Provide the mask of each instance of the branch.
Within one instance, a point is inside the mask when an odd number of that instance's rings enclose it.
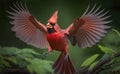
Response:
[[[105,59],[101,59],[98,63],[97,65],[96,63],[96,65],[91,71],[87,68],[89,67],[85,67],[81,69],[77,72],[75,73],[78,74],[99,74],[100,71],[102,71],[102,66],[103,66],[107,63],[111,61],[113,58],[111,57],[109,57]],[[118,52],[113,55],[114,58],[119,57],[120,57],[120,52]]]

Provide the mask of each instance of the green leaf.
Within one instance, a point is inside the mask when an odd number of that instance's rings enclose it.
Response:
[[[30,72],[31,74],[35,72],[34,71],[33,64],[32,66],[31,64],[27,66],[27,68]]]
[[[30,59],[35,58],[35,56],[31,54],[25,53],[27,54],[23,53],[25,54],[18,55],[20,56],[24,59],[25,58],[32,58]]]
[[[96,61],[90,65],[89,70],[92,70],[96,65],[99,61]]]
[[[12,56],[7,58],[9,59],[8,60],[13,63],[16,64],[17,64],[17,60],[16,57]]]
[[[48,72],[53,73],[53,72],[52,68],[51,63],[53,63],[53,62],[45,60],[37,59],[30,59],[26,58],[26,60],[31,64],[27,66],[27,68],[31,73],[36,72],[38,74],[46,74],[46,72]],[[31,69],[31,67],[32,67],[32,68]]]
[[[101,60],[102,60],[112,57],[108,54],[104,54],[101,58]]]
[[[16,52],[20,51],[20,49],[13,47],[5,47],[1,48],[0,54],[3,55],[11,55],[9,56],[13,55],[16,55]]]
[[[100,54],[96,54],[92,56],[86,60],[85,60],[81,66],[81,67],[88,66],[91,64],[96,60],[99,55]]]
[[[25,48],[20,51],[16,53],[23,54],[30,54],[37,55],[41,55],[32,49]]]
[[[112,54],[116,52],[110,48],[100,45],[97,46],[102,50],[100,51],[102,51],[107,54],[113,55]]]
[[[114,72],[120,71],[120,66],[116,66],[111,70]]]
[[[119,37],[120,37],[120,32],[115,29],[111,29],[115,32],[116,32]]]
[[[17,65],[21,68],[25,68],[28,64],[28,62],[20,58],[17,58]]]
[[[4,60],[1,61],[4,66],[9,67],[11,66],[8,61]]]

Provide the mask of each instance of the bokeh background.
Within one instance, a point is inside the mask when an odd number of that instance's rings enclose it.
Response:
[[[31,13],[35,17],[41,22],[44,24],[46,24],[48,19],[50,18],[53,13],[57,10],[59,11],[58,16],[58,24],[59,24],[61,28],[67,28],[67,26],[73,22],[73,20],[79,17],[83,14],[89,4],[91,7],[94,6],[96,3],[99,7],[99,5],[102,5],[102,8],[105,8],[107,12],[108,11],[109,11],[108,15],[112,15],[110,19],[110,20],[114,21],[113,22],[109,24],[107,24],[111,26],[111,29],[108,30],[108,34],[103,38],[99,44],[101,44],[114,48],[115,43],[116,44],[120,44],[119,40],[111,31],[113,28],[118,30],[119,32],[120,30],[120,0],[21,0],[21,1],[26,3]],[[33,47],[29,45],[28,45],[17,38],[15,37],[15,33],[11,31],[12,24],[9,24],[10,19],[7,17],[8,15],[6,12],[6,10],[10,10],[9,6],[13,6],[11,5],[18,0],[0,0],[0,46],[2,47],[6,46],[10,47],[25,48],[32,48],[35,50],[40,52],[41,53],[45,51],[47,51],[47,49],[43,50],[41,50],[38,48]],[[90,48],[87,48],[83,49],[76,46],[76,47],[71,46],[70,42],[69,45],[70,45],[69,48],[70,49],[69,53],[77,71],[79,69],[82,62],[87,58],[92,55],[96,53],[102,53],[96,45]],[[53,51],[52,54],[48,54],[46,59],[50,60],[55,61],[59,55],[59,52],[55,51]]]

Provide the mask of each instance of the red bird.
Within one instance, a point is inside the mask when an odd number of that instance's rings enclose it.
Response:
[[[82,48],[90,47],[94,45],[104,36],[107,31],[105,30],[109,28],[109,26],[105,25],[111,22],[111,21],[106,20],[111,16],[104,16],[109,12],[104,12],[104,9],[100,11],[100,6],[96,8],[96,4],[90,11],[89,6],[88,7],[83,15],[79,18],[75,19],[71,25],[66,29],[61,29],[58,24],[57,21],[58,15],[57,17],[58,11],[56,11],[48,21],[47,25],[45,27],[43,24],[36,20],[36,18],[30,14],[27,7],[22,5],[22,3],[17,3],[13,5],[16,8],[10,7],[13,11],[13,12],[8,11],[8,12],[11,16],[8,17],[12,19],[14,19],[9,23],[13,24],[12,31],[14,31],[16,33],[16,37],[25,42],[38,48],[48,48],[48,52],[52,52],[52,50],[56,50],[61,52],[61,54],[56,62],[54,63],[53,68],[56,74],[74,74],[75,72],[75,70],[69,56],[68,51],[68,39],[70,40],[73,46],[77,45]]]

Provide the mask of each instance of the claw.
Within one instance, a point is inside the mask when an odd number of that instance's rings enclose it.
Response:
[[[49,52],[43,52],[41,56],[43,60],[44,59],[45,59],[48,53]]]

